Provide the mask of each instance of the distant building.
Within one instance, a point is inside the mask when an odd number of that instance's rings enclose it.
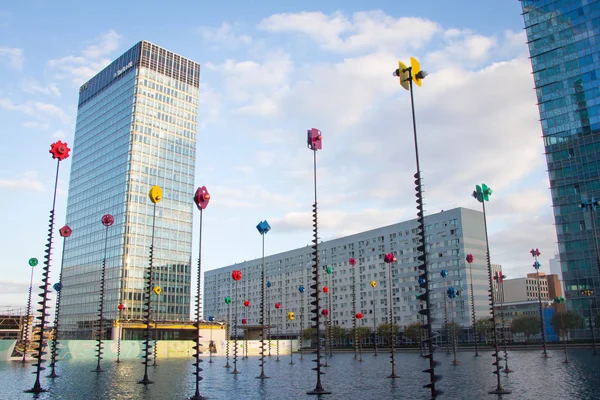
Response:
[[[507,330],[511,329],[513,319],[525,316],[531,316],[539,318],[539,304],[537,300],[529,300],[527,301],[507,302],[502,305],[497,307],[497,314],[502,311],[503,313]],[[551,341],[557,341],[557,336],[551,324],[551,320],[555,313],[555,309],[551,305],[550,301],[544,301],[542,305],[544,317],[544,329],[546,336],[546,340]],[[541,338],[541,334],[533,335],[531,339],[536,340]],[[518,341],[519,335],[517,334],[512,334],[513,340]]]
[[[363,325],[371,327],[389,321],[389,290],[388,265],[382,260],[385,253],[393,252],[398,260],[393,265],[392,289],[394,321],[402,328],[419,320],[420,302],[415,298],[420,292],[418,281],[417,220],[413,219],[395,224],[319,243],[320,279],[319,287],[329,286],[332,304],[328,306],[324,297],[320,304],[332,311],[332,324],[351,329],[353,323],[352,292],[356,293],[356,311],[364,314]],[[470,326],[470,293],[469,266],[464,259],[467,254],[473,254],[475,260],[472,264],[476,312],[478,317],[489,315],[488,291],[488,279],[485,254],[486,246],[482,212],[463,208],[457,208],[425,216],[426,247],[431,278],[431,306],[434,327],[440,327],[443,322],[443,302],[447,285],[455,287],[462,294],[454,301],[456,322],[463,326]],[[265,257],[266,280],[272,284],[266,290],[265,309],[269,312],[271,325],[279,327],[281,333],[298,333],[309,326],[309,295],[314,293],[311,288],[313,264],[310,245]],[[225,297],[233,296],[232,270],[242,270],[243,277],[239,284],[237,297],[239,317],[244,319],[247,311],[248,324],[255,324],[259,322],[261,285],[260,279],[262,260],[256,259],[204,272],[204,317],[214,316],[216,320],[225,320],[234,308],[223,301]],[[245,310],[240,302],[247,298],[251,305]],[[296,313],[292,322],[286,318],[289,311]],[[356,265],[353,269],[348,262],[351,257],[356,259]],[[449,275],[444,279],[439,275],[443,268]],[[282,308],[277,310],[273,307],[276,302],[282,302]],[[326,267],[332,267],[332,275],[325,273]],[[375,289],[370,286],[372,279],[378,283]],[[275,235],[278,228],[274,225],[270,235]],[[304,295],[298,289],[300,285],[305,287]]]

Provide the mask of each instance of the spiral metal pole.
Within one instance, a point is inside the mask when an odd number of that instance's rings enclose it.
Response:
[[[503,372],[508,374],[514,371],[509,368],[508,363],[507,343],[506,332],[506,324],[504,312],[504,301],[503,278],[505,277],[501,276],[502,280],[498,286],[500,293],[500,307],[501,329],[502,329],[501,336],[503,344],[503,350],[505,365]]]
[[[280,334],[279,336],[280,331],[279,331],[281,319],[278,320],[276,331],[277,336],[276,347],[276,362],[280,362],[279,358],[280,352],[279,341],[280,343]]]
[[[197,269],[196,305],[195,316],[196,317],[195,324],[196,331],[195,338],[195,346],[192,348],[196,351],[193,356],[196,361],[192,364],[195,368],[193,374],[195,377],[195,394],[189,400],[204,400],[206,397],[201,396],[199,388],[200,382],[204,379],[201,375],[202,369],[200,364],[204,361],[199,357],[202,353],[201,349],[202,345],[200,342],[200,327],[201,305],[201,281],[202,251],[202,233],[203,213],[203,209],[200,207],[199,232],[199,249]],[[212,352],[209,349],[209,351],[212,356]],[[212,332],[212,324],[211,326],[211,334]]]
[[[105,287],[106,267],[107,246],[108,230],[108,226],[106,226],[105,231],[105,236],[104,255],[102,265],[100,288],[100,293],[98,313],[98,324],[97,341],[96,348],[97,364],[96,369],[91,372],[104,372],[101,366],[101,363],[103,351],[104,323],[104,317],[103,313],[104,309]]]
[[[332,294],[333,290],[332,283],[332,277],[330,273],[329,276],[329,284],[328,301],[329,307],[328,305],[329,310],[328,317],[328,326],[329,348],[329,357],[333,356],[332,348],[333,349],[332,323],[333,311],[333,307]]]
[[[476,315],[474,298],[473,283],[472,272],[472,268],[471,263],[469,263],[470,285],[470,295],[472,315],[472,320],[473,330],[475,342],[475,356],[477,357],[479,356],[478,349],[478,336],[476,322]]]
[[[362,338],[360,334],[359,336],[359,356],[360,354],[359,362],[363,362],[362,351]],[[362,325],[362,319],[361,321],[361,327]],[[355,318],[356,320],[356,317]]]
[[[417,171],[414,176],[415,180],[415,188],[416,194],[418,230],[419,235],[418,242],[417,251],[422,254],[418,256],[418,260],[422,262],[418,267],[420,271],[420,277],[424,279],[424,283],[422,287],[425,291],[424,294],[419,296],[419,300],[425,301],[425,307],[418,312],[428,320],[421,326],[426,332],[426,338],[422,341],[427,347],[428,353],[423,356],[429,360],[429,368],[422,371],[429,374],[430,382],[423,387],[430,389],[431,399],[436,399],[438,395],[442,394],[442,391],[436,389],[436,382],[441,380],[441,375],[435,375],[435,366],[440,364],[434,360],[434,348],[433,341],[434,337],[432,327],[431,306],[429,282],[429,275],[427,259],[427,254],[425,250],[426,241],[423,202],[423,197],[418,146],[416,122],[414,102],[412,68],[410,67],[405,71],[401,71],[408,73],[409,90],[410,94],[412,119],[416,166]]]
[[[497,330],[495,306],[495,302],[493,293],[492,272],[487,225],[486,211],[485,206],[485,201],[483,199],[482,204],[484,223],[484,227],[486,243],[486,256],[488,273],[489,293],[489,298],[491,310],[492,333],[491,337],[494,348],[493,356],[496,358],[493,364],[496,370],[494,371],[497,381],[497,385],[495,389],[488,391],[489,394],[510,394],[511,391],[503,388],[500,379],[500,362],[501,358],[499,354],[499,347],[497,337]]]
[[[244,331],[244,351],[245,355],[244,358],[247,359],[248,357],[248,331],[247,327]],[[248,307],[245,307],[245,318],[247,322],[248,320]]]
[[[446,354],[449,355],[450,353],[450,331],[448,323],[447,301],[447,296],[444,292],[444,327],[446,339]],[[448,288],[448,283],[445,277],[444,278],[444,291],[446,292]]]
[[[354,346],[354,359],[357,359],[358,345],[357,340],[358,342],[358,337],[356,317],[356,295],[355,290],[356,292],[355,276],[356,274],[355,267],[352,267],[352,291],[351,293],[352,297],[353,319]]]
[[[542,301],[541,292],[540,279],[539,270],[539,266],[536,269],[536,276],[538,296],[538,303],[539,313],[540,327],[542,339],[543,352],[542,356],[545,358],[549,358],[547,351],[547,341],[546,339],[544,317]],[[535,263],[537,266],[538,260],[537,255],[534,255]]]
[[[262,257],[261,280],[261,310],[260,314],[261,334],[260,362],[261,374],[255,378],[260,379],[268,379],[269,377],[265,375],[264,366],[266,362],[265,359],[265,284],[266,286],[265,277],[265,237],[263,232],[262,237]]]
[[[37,318],[39,322],[39,336],[35,350],[37,350],[37,354],[35,357],[38,361],[34,364],[35,370],[36,379],[33,387],[25,392],[30,393],[38,393],[47,391],[41,387],[40,378],[41,371],[46,369],[42,367],[44,360],[42,355],[47,354],[43,351],[44,345],[44,336],[46,325],[46,319],[49,315],[47,312],[47,307],[49,288],[49,277],[51,261],[52,245],[54,226],[55,210],[60,160],[58,160],[57,165],[54,188],[53,201],[52,208],[50,212],[48,238],[45,251],[42,284],[39,288],[42,289],[42,293],[38,295],[42,299],[37,303],[42,307],[38,309],[39,314]]]
[[[122,325],[123,325],[122,318],[122,311],[123,310],[119,309],[119,327],[118,325],[119,330],[119,334],[117,344],[117,358],[116,363],[120,363],[121,362],[120,358],[121,350],[121,337],[123,332]]]
[[[378,339],[376,323],[376,314],[375,293],[375,287],[372,287],[373,307],[373,320],[374,340],[374,347],[375,349],[374,356],[378,356]]]
[[[324,367],[329,367],[328,363],[328,359],[327,355],[329,350],[329,323],[328,316],[324,316],[325,320],[324,319],[325,333],[325,340],[324,344],[325,362]],[[327,294],[325,294],[326,309],[330,312],[329,298]]]
[[[311,295],[314,300],[310,303],[314,308],[310,311],[314,314],[311,319],[313,322],[312,327],[315,332],[311,340],[316,347],[316,359],[312,360],[317,366],[312,370],[316,371],[317,379],[315,389],[306,393],[310,395],[331,394],[331,392],[325,390],[322,385],[321,380],[321,375],[324,374],[321,370],[321,355],[320,334],[321,330],[320,325],[320,309],[319,305],[320,301],[319,278],[318,224],[317,191],[317,172],[316,149],[313,149],[314,192],[313,217],[313,249],[312,253],[313,269],[313,284],[309,287],[314,290]]]
[[[29,292],[27,306],[27,314],[26,321],[24,325],[23,336],[23,357],[21,362],[24,363],[26,362],[26,358],[27,350],[29,346],[29,337],[31,313],[32,288],[34,270],[32,266],[30,279]]]
[[[234,331],[234,342],[233,359],[234,369],[232,374],[238,374],[241,372],[237,370],[237,356],[238,352],[237,337],[238,315],[238,282],[236,279],[235,284],[235,307],[234,305],[235,310],[234,323],[233,327]]]
[[[301,294],[301,300],[302,304],[301,308],[300,325],[300,342],[299,346],[300,358],[301,361],[304,360],[303,353],[303,344],[304,336],[303,338],[304,330],[304,313],[305,301],[305,297],[304,290]]]
[[[153,336],[154,336],[153,358],[153,366],[157,366],[158,350],[158,322],[160,302],[160,297],[157,293],[157,302],[156,309],[154,315],[154,332]]]
[[[461,363],[457,360],[456,335],[456,331],[454,311],[454,299],[451,299],[450,303],[451,303],[451,314],[452,326],[452,338],[453,356],[453,360],[452,365],[457,366]]]
[[[229,365],[230,351],[230,345],[231,329],[230,324],[231,326],[231,312],[230,310],[231,308],[229,303],[227,306],[227,310],[226,331],[226,364],[223,368],[231,368],[230,363]]]
[[[156,209],[156,203],[153,203],[153,217],[152,228],[151,243],[149,257],[149,267],[147,271],[145,301],[145,326],[146,324],[145,332],[144,347],[143,352],[144,360],[142,363],[144,366],[144,376],[142,380],[137,383],[148,384],[154,383],[148,378],[148,367],[150,355],[153,347],[150,343],[151,337],[151,330],[150,326],[151,318],[151,295],[153,284],[153,265],[154,243],[155,231]]]
[[[56,292],[55,316],[54,321],[54,339],[51,343],[51,365],[50,363],[51,372],[48,378],[55,378],[59,376],[56,372],[57,353],[59,345],[59,333],[60,311],[60,303],[62,288]],[[63,246],[61,258],[61,265],[59,274],[59,278],[58,282],[62,285],[62,273],[64,261],[65,245],[65,239],[63,239]]]
[[[392,284],[392,262],[388,262],[388,275],[389,297],[389,322],[390,330],[389,334],[390,342],[390,353],[391,373],[387,378],[395,379],[399,377],[395,372],[395,334],[394,330],[393,309]]]

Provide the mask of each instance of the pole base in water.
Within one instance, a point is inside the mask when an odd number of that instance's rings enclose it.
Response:
[[[386,377],[388,378],[395,379],[400,377],[394,373],[393,373],[388,376]]]
[[[488,391],[488,394],[498,394],[496,395],[511,394],[512,392],[512,391],[500,388],[496,388],[496,389]]]

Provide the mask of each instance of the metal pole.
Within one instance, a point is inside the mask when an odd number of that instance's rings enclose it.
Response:
[[[375,292],[375,288],[376,287],[372,286],[373,308],[373,318],[374,338],[374,345],[375,351],[374,356],[378,356],[378,339],[376,323],[376,311]]]
[[[105,285],[106,265],[107,250],[108,228],[108,224],[105,229],[105,234],[104,255],[102,264],[100,290],[99,308],[98,312],[99,322],[98,334],[97,343],[97,368],[91,372],[104,372],[101,366],[101,363],[103,351],[104,321],[103,311],[104,309]],[[154,225],[154,219],[153,222]]]
[[[506,332],[506,327],[504,313],[504,299],[503,282],[504,276],[500,271],[499,286],[498,284],[500,295],[500,306],[501,328],[502,330],[501,335],[503,343],[503,351],[504,355],[505,367],[503,370],[504,373],[509,373],[513,372],[508,365],[507,343]]]
[[[536,269],[536,275],[538,294],[538,300],[540,320],[540,326],[542,338],[543,352],[543,358],[549,358],[547,351],[546,340],[545,327],[543,311],[540,282],[539,265]],[[534,255],[535,263],[538,263],[537,255]]]
[[[235,293],[234,302],[235,300],[234,313],[235,313],[233,326],[234,332],[234,349],[233,353],[234,367],[232,374],[236,374],[241,373],[237,369],[237,353],[238,349],[237,340],[238,313],[238,305],[239,301],[238,296],[238,282],[239,281],[235,280]]]
[[[24,340],[23,349],[23,354],[22,363],[25,363],[26,361],[27,348],[29,347],[29,330],[31,315],[31,309],[32,289],[33,275],[34,271],[34,267],[32,265],[31,270],[30,283],[29,288],[29,292],[27,306],[27,315],[23,333]]]
[[[264,320],[265,312],[265,260],[264,256],[265,252],[265,233],[262,233],[262,257],[261,280],[261,311],[260,315],[261,333],[261,343],[260,360],[261,374],[255,378],[262,379],[268,379],[269,377],[265,375],[264,369],[265,361],[265,347],[264,349],[265,341],[265,318]]]
[[[444,297],[444,319],[446,342],[446,354],[450,356],[450,331],[448,323],[447,302],[447,297],[448,283],[445,277],[444,278],[444,292],[445,290]]]
[[[478,351],[478,337],[476,323],[476,316],[474,298],[473,282],[472,273],[472,264],[473,263],[469,262],[470,285],[470,292],[472,313],[472,317],[473,331],[475,342],[475,357],[479,356]]]
[[[452,328],[451,326],[452,332],[452,338],[453,356],[453,360],[452,365],[457,366],[461,363],[457,360],[456,341],[456,331],[454,315],[454,299],[450,299],[451,307],[451,312]]]
[[[357,359],[358,345],[357,341],[358,339],[357,329],[356,314],[356,292],[355,294],[356,289],[355,278],[356,273],[354,265],[352,266],[352,285],[351,289],[352,289],[351,295],[352,295],[353,318],[353,328],[354,338],[353,342],[354,346],[354,359]]]
[[[147,285],[145,297],[146,299],[145,321],[146,327],[145,331],[144,352],[144,378],[138,383],[145,384],[154,383],[148,379],[148,364],[151,348],[152,347],[149,343],[151,335],[150,328],[151,304],[151,294],[153,283],[153,260],[154,246],[155,230],[156,208],[156,203],[154,203],[153,212],[152,233],[150,251],[150,264],[147,273]]]
[[[199,375],[203,370],[200,366],[203,361],[200,357],[201,353],[200,332],[201,294],[201,276],[202,254],[202,233],[203,213],[203,209],[200,207],[199,232],[198,255],[197,277],[196,300],[196,318],[195,325],[196,329],[195,336],[195,345],[193,348],[195,351],[194,355],[195,361],[193,364],[195,368],[194,374],[195,376],[195,396],[190,400],[202,400],[203,398],[200,393],[199,386],[201,380],[204,379]],[[209,345],[209,352],[211,356],[211,362],[212,360],[212,352]],[[212,334],[212,325],[211,327],[211,336]]]
[[[390,378],[394,379],[399,377],[395,372],[395,350],[394,346],[395,342],[395,337],[393,315],[393,310],[392,277],[392,265],[393,261],[388,262],[388,272],[389,280],[388,278],[389,294],[389,317],[390,335],[391,369],[391,374],[386,378]]]

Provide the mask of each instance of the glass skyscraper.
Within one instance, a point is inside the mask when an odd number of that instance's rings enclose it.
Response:
[[[144,279],[148,264],[154,206],[147,194],[153,185],[161,186],[164,198],[156,206],[156,224],[154,246],[154,283],[164,289],[159,297],[153,293],[153,310],[161,320],[189,320],[193,200],[200,65],[146,41],[141,41],[80,87],[67,208],[67,223],[73,230],[72,236],[65,240],[61,302],[61,327],[67,336],[88,337],[96,320],[99,302],[101,271],[107,233],[106,276],[104,316],[109,320],[117,319],[119,302],[124,304],[123,319],[142,319]],[[106,229],[100,222],[104,214],[114,215],[114,224]]]
[[[589,212],[578,207],[584,199],[600,198],[600,80],[600,0],[521,0],[535,82],[543,133],[551,190],[567,306],[571,310],[588,315],[591,303],[597,314],[600,301],[600,286],[593,224]],[[583,296],[583,290],[593,290],[595,298]],[[598,219],[599,208],[596,213],[596,225],[600,227]]]

